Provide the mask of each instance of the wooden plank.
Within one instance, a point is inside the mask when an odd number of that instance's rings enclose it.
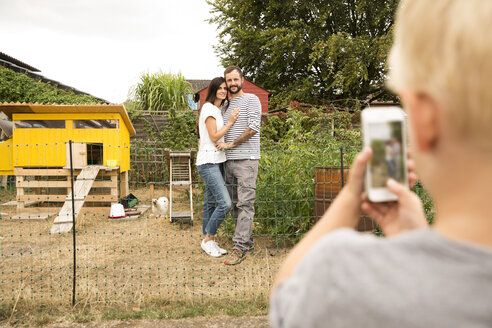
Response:
[[[70,177],[70,168],[30,168],[14,167],[14,175],[19,176],[65,176]],[[106,172],[100,172],[100,175],[116,175],[118,167],[107,167],[103,166],[102,169]],[[78,175],[82,169],[74,169],[74,175]]]
[[[83,168],[87,166],[87,145],[88,144],[84,143],[73,142],[72,145],[72,162],[73,168]],[[70,168],[70,144],[66,142],[66,166]]]
[[[50,232],[52,234],[69,232],[73,226],[73,216],[77,217],[81,210],[84,204],[84,201],[76,201],[73,205],[71,200],[67,200],[64,204],[57,217],[56,217]],[[87,197],[88,194],[100,169],[100,166],[88,166],[82,170],[74,184],[73,191],[75,197],[79,199]],[[71,193],[66,197],[71,199]],[[64,223],[59,224],[57,223],[63,221]]]
[[[129,193],[129,179],[128,175],[129,171],[126,171],[120,174],[120,183],[121,197],[124,197],[128,195]]]
[[[150,183],[149,186],[150,187],[149,190],[149,197],[151,200],[154,199],[154,183]]]
[[[17,212],[17,214],[27,214],[32,213],[34,214],[44,212],[48,212],[53,215],[57,215],[60,211],[62,207],[60,206],[54,206],[52,207],[37,207],[25,208]],[[109,205],[105,207],[83,207],[80,211],[79,215],[101,215],[105,217],[109,216],[110,212],[110,207]]]
[[[0,206],[17,206],[17,201],[13,200],[2,204],[0,204]]]
[[[118,197],[118,176],[112,176],[111,178],[111,182],[116,186],[111,188],[111,195],[114,196]]]
[[[29,208],[25,208],[17,211],[17,215],[23,214],[27,214],[34,215],[39,214],[37,215],[45,214],[56,215],[59,211],[60,207],[50,207],[46,208],[38,207],[33,207]]]
[[[33,205],[39,204],[41,201],[33,199],[34,200],[23,200],[17,199],[17,201],[13,201],[18,207],[19,203],[22,203],[24,207],[30,206]],[[21,196],[17,196],[17,198],[26,196],[24,195],[19,195]]]
[[[148,211],[149,210],[151,206],[150,205],[146,205],[143,204],[139,205],[138,205],[133,208],[136,209],[139,213],[141,215]]]
[[[187,218],[187,217],[191,218],[192,216],[191,217],[191,212],[173,212],[172,217],[173,218]]]
[[[169,183],[175,186],[188,186],[192,183],[189,181],[172,181]]]
[[[18,192],[19,195],[19,188],[71,188],[71,181],[22,181],[17,184]],[[117,181],[105,180],[106,181],[97,180],[93,182],[93,188],[117,188]]]
[[[24,189],[19,185],[22,184],[24,181],[24,177],[20,176],[16,177],[16,182],[17,196],[21,196],[24,195]],[[18,202],[17,205],[17,209],[20,210],[24,208],[24,204],[22,202]]]
[[[70,171],[65,169],[29,169],[17,167],[15,167],[14,170],[14,175],[19,176],[70,176]]]
[[[11,217],[12,220],[45,220],[49,218],[51,216],[53,216],[57,213],[45,213],[39,212],[41,213],[29,213],[19,214]]]
[[[67,195],[24,195],[22,196],[17,196],[19,201],[27,202],[31,201],[36,203],[49,201],[56,202],[65,202],[67,199]],[[118,202],[118,196],[107,195],[88,195],[85,199],[86,202]],[[14,201],[15,205],[18,204]]]

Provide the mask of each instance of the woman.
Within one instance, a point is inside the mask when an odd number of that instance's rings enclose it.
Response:
[[[209,85],[205,102],[199,112],[198,128],[200,139],[200,143],[196,161],[197,169],[200,175],[205,182],[203,217],[203,239],[201,243],[202,248],[209,256],[218,257],[227,253],[225,249],[220,248],[215,239],[215,235],[220,225],[231,208],[231,199],[225,185],[223,164],[226,160],[225,153],[216,149],[215,144],[222,141],[225,134],[235,122],[239,114],[239,108],[235,109],[232,113],[228,122],[224,125],[223,119],[220,108],[227,100],[227,90],[225,79],[221,77],[217,77],[212,80]]]

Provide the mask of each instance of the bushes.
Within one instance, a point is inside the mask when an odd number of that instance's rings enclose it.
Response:
[[[344,165],[348,166],[361,146],[360,130],[350,129],[352,114],[345,112],[325,113],[317,109],[312,109],[308,113],[292,110],[278,116],[270,116],[265,119],[262,126],[261,135],[262,157],[259,163],[260,167],[257,182],[256,221],[255,234],[285,237],[296,242],[314,224],[314,182],[316,166],[340,166],[342,147],[344,158]]]
[[[298,240],[304,233],[308,231],[314,222],[314,182],[316,166],[340,166],[340,148],[333,147],[316,149],[311,146],[303,144],[293,146],[285,150],[270,150],[262,152],[257,182],[256,220],[258,223],[254,234],[269,235],[280,237],[287,237],[293,240]],[[358,149],[352,148],[344,148],[345,159],[352,159]]]
[[[76,94],[72,91],[68,91],[60,89],[55,86],[34,79],[25,74],[18,73],[6,68],[0,68],[0,102],[52,103],[63,104],[92,104],[101,103],[103,102],[91,96]]]

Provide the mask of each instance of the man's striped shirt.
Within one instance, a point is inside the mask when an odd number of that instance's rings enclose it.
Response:
[[[228,122],[231,113],[234,109],[239,107],[240,109],[239,117],[225,135],[225,142],[232,142],[244,132],[248,127],[257,132],[256,134],[246,141],[238,146],[226,151],[227,160],[244,159],[260,159],[260,135],[261,113],[261,104],[257,96],[253,94],[246,93],[242,96],[229,99],[229,105],[223,108],[224,122]]]

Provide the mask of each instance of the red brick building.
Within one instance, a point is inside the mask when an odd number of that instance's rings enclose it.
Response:
[[[254,94],[259,98],[262,108],[262,113],[268,113],[268,101],[271,94],[270,92],[245,79],[244,78],[243,89],[244,93],[250,93]],[[194,98],[195,102],[199,102],[198,107],[199,108],[202,106],[205,100],[210,80],[188,80],[192,85],[194,89],[195,94]]]

